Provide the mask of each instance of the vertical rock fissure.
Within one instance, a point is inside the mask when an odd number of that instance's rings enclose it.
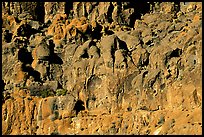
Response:
[[[112,17],[112,13],[114,9],[114,7],[112,3],[113,2],[110,2],[110,6],[109,6],[107,14],[108,22],[108,23],[112,23],[113,21]]]

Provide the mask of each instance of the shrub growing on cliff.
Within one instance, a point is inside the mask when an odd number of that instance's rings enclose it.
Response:
[[[29,88],[30,90],[30,95],[33,96],[39,96],[44,98],[50,96],[54,96],[55,95],[54,91],[47,86],[33,86]]]
[[[59,96],[61,95],[64,96],[66,95],[67,91],[66,89],[57,89],[56,91],[56,95]]]
[[[41,98],[42,97],[44,98],[50,96],[54,96],[54,95],[53,91],[52,91],[48,89],[46,90],[40,91]]]

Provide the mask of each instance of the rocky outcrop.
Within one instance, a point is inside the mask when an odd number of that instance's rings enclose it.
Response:
[[[202,4],[197,2],[183,3],[162,2],[164,3],[109,2],[2,2],[2,81],[3,85],[2,100],[2,133],[14,135],[37,135],[42,134],[46,135],[89,134],[127,134],[144,135],[149,134],[153,135],[162,134],[202,134],[202,86],[201,82],[202,50]]]

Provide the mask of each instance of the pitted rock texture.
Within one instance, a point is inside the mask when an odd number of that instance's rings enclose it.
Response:
[[[134,2],[2,2],[2,126],[2,135],[68,135],[72,134],[127,135],[132,134],[136,135],[179,134],[202,134],[202,77],[202,3],[196,2],[164,2],[160,3]]]

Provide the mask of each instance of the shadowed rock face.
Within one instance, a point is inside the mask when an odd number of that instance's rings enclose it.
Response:
[[[165,2],[161,3],[131,2],[2,2],[2,98],[2,133],[14,135],[42,135],[93,134],[126,134],[144,135],[169,134],[202,134],[202,86],[201,82],[202,50],[202,4],[197,2],[179,3]]]

